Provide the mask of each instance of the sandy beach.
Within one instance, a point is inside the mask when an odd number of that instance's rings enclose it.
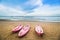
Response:
[[[0,21],[0,40],[60,40],[60,22],[38,22],[26,21]],[[19,38],[18,38],[17,34],[19,33],[12,34],[11,30],[16,26],[20,24],[24,25],[29,24],[30,24],[31,28],[27,35],[23,36],[25,37]],[[44,31],[44,33],[43,37],[38,36],[35,32],[34,29],[35,26],[39,24],[40,25],[41,25]]]

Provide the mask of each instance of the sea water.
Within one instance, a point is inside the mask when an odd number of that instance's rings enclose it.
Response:
[[[18,20],[31,21],[52,21],[57,22],[55,21],[60,22],[60,16],[0,16],[0,21],[1,19],[4,20]]]

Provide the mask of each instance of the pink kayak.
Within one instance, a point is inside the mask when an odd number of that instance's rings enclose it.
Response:
[[[38,25],[35,27],[35,29],[36,33],[40,36],[42,36],[44,32],[43,31],[42,27]]]
[[[17,32],[22,29],[23,25],[18,25],[17,27],[13,28],[12,32],[15,32],[13,33]]]
[[[19,31],[18,36],[21,37],[22,37],[27,34],[30,29],[30,25],[27,25],[25,26]]]

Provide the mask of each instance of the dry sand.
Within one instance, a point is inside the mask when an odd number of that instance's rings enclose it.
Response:
[[[60,40],[60,23],[58,22],[33,22],[21,21],[0,21],[0,40]],[[30,24],[31,26],[31,28],[27,35],[23,36],[25,37],[19,38],[18,38],[17,34],[19,33],[12,34],[11,30],[16,26],[19,24],[24,24],[22,25]],[[44,31],[44,33],[43,37],[41,37],[36,34],[34,30],[35,25],[37,25],[37,24],[41,25]]]

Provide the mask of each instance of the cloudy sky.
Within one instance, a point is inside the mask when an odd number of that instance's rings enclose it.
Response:
[[[60,0],[0,0],[0,16],[60,16]]]

